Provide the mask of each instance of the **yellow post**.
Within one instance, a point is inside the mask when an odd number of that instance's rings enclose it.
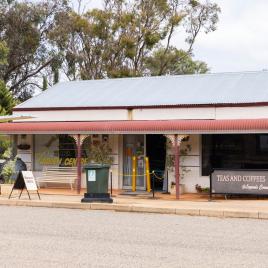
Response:
[[[137,157],[133,156],[132,161],[132,191],[135,192],[136,190],[136,158]]]
[[[151,192],[151,186],[150,173],[149,158],[147,157],[146,156],[145,161],[146,172],[147,186],[147,192]]]

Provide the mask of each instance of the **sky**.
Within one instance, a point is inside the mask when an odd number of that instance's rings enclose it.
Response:
[[[194,46],[194,58],[197,60],[202,60],[206,62],[210,68],[211,72],[226,72],[249,71],[256,71],[268,69],[268,0],[212,0],[221,7],[220,20],[216,31],[212,33],[199,35]],[[183,49],[185,36],[182,30],[178,30],[173,40],[173,44]],[[87,2],[87,7],[101,7],[102,0],[91,0]]]
[[[203,34],[198,37],[194,50],[196,58],[206,61],[213,72],[238,71],[256,71],[266,69],[268,69],[268,17],[267,13],[268,9],[268,0],[215,0],[222,9],[218,28],[215,32],[208,34]]]

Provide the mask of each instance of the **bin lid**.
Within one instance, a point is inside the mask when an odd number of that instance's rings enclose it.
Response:
[[[97,169],[106,168],[110,168],[110,165],[104,164],[89,164],[83,167],[86,169]]]

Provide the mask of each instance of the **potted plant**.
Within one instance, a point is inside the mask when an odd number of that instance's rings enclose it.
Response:
[[[23,150],[28,150],[32,147],[27,143],[26,137],[27,139],[27,135],[23,134],[22,136],[21,134],[21,143],[18,145],[17,146],[18,149]]]
[[[203,194],[208,194],[210,192],[210,188],[208,187],[202,187],[198,184],[196,184],[195,187],[197,192]]]
[[[103,143],[95,144],[91,145],[90,150],[90,154],[89,158],[91,163],[95,164],[104,165],[108,165],[110,166],[113,162],[113,157],[111,156],[112,150],[109,145],[108,142],[101,142]]]
[[[170,188],[170,192],[172,195],[176,195],[176,182],[171,182]],[[183,184],[178,184],[180,185],[179,192],[180,195],[185,193],[185,185]]]
[[[183,180],[185,176],[189,171],[190,173],[190,169],[184,166],[183,165],[184,158],[180,158],[180,194],[183,194],[185,191],[185,185],[183,182]],[[175,160],[175,156],[170,154],[171,155],[167,155],[166,160],[166,168],[171,171],[174,172]],[[183,156],[187,156],[190,151],[192,150],[192,148],[190,144],[186,144],[184,147],[184,149],[180,149],[180,155]],[[172,181],[170,185],[170,193],[174,195],[176,194],[176,182]],[[170,142],[167,142],[167,148],[171,150],[171,146]],[[187,141],[190,139],[188,138],[182,141]]]
[[[28,144],[19,144],[17,147],[18,149],[23,150],[28,150],[32,147]]]

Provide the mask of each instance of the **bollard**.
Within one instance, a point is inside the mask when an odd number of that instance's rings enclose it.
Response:
[[[136,162],[136,158],[137,157],[133,156],[132,161],[132,192],[135,192],[136,190],[136,164],[137,160]]]
[[[146,176],[147,184],[146,182],[147,186],[147,192],[151,193],[149,192],[151,192],[151,188],[150,173],[149,158],[147,157],[146,156],[145,161],[146,172]]]

